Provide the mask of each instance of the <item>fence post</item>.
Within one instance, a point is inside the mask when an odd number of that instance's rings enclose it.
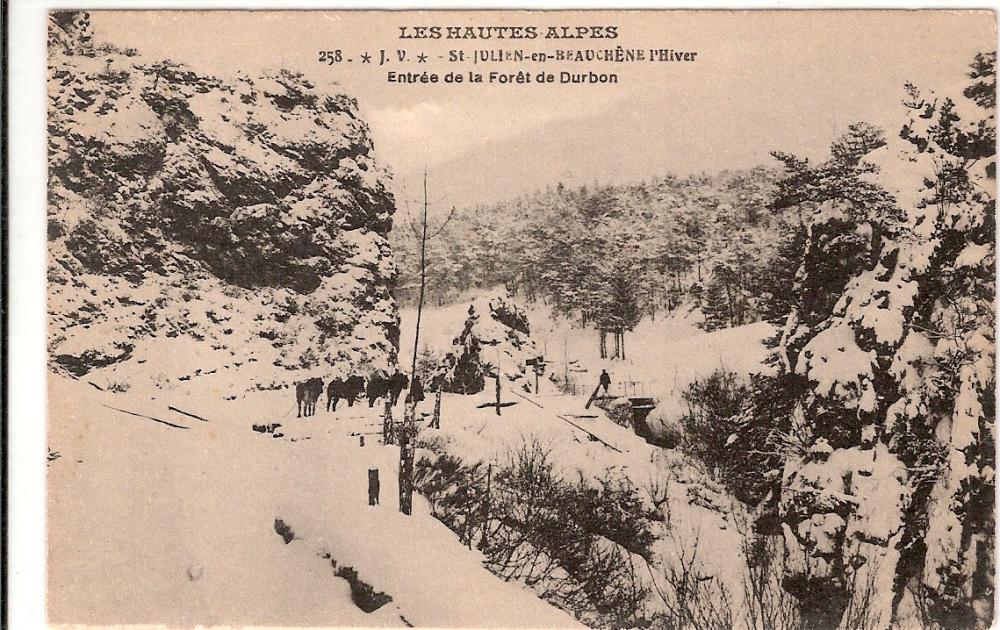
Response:
[[[385,401],[383,420],[382,440],[385,445],[396,443],[395,442],[393,427],[392,408],[390,400]]]
[[[491,490],[491,483],[492,463],[489,463],[487,471],[487,477],[485,497],[483,503],[484,508],[483,513],[482,530],[480,542],[478,549],[483,550],[489,546],[488,536],[489,529],[488,527],[489,521]]]
[[[410,401],[406,403],[404,419],[398,435],[400,450],[399,483],[399,510],[406,515],[412,515],[413,470],[415,430],[415,419],[416,401]]]
[[[496,415],[501,416],[501,395],[500,372],[498,369],[496,379]]]
[[[442,400],[442,393],[440,389],[438,389],[435,394],[435,401],[431,426],[436,429],[440,429],[441,402]]]
[[[370,506],[374,506],[379,504],[379,494],[380,490],[379,473],[378,469],[368,469],[368,497]]]

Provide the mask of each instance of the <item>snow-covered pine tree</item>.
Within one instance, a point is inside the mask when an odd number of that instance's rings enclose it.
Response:
[[[704,320],[698,326],[707,331],[712,331],[732,326],[732,313],[730,299],[725,282],[727,277],[725,269],[717,266],[708,277],[704,293],[701,298],[700,305]]]

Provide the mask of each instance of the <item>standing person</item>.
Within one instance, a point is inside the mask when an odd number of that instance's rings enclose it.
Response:
[[[602,369],[602,372],[599,379],[599,386],[604,388],[605,395],[608,395],[609,391],[609,387],[611,383],[610,375],[608,373],[606,369]]]
[[[585,408],[589,409],[591,405],[596,400],[601,389],[604,389],[605,396],[607,396],[609,392],[609,388],[611,381],[610,376],[604,368],[599,378],[599,383],[586,403]]]

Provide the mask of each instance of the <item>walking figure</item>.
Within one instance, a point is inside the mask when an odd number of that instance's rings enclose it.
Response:
[[[599,378],[599,383],[586,403],[585,408],[589,409],[591,405],[596,400],[601,389],[604,389],[605,396],[608,396],[609,392],[609,388],[611,381],[610,376],[604,368]]]

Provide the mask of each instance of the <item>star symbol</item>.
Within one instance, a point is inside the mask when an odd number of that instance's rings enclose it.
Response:
[[[427,55],[422,52],[417,56],[418,63],[426,63],[427,57]]]
[[[366,52],[364,52],[361,56],[361,63],[371,63],[371,56]]]

